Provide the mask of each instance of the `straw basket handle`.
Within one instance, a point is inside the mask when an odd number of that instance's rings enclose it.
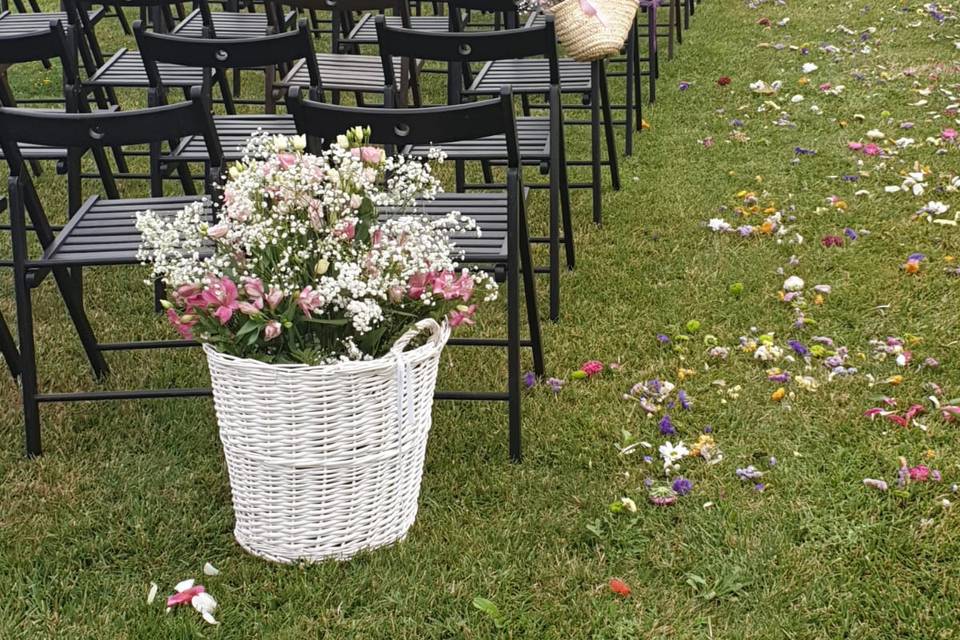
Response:
[[[417,335],[425,331],[430,333],[428,340],[435,346],[440,346],[442,343],[442,327],[437,321],[431,318],[427,318],[417,322],[414,326],[406,332],[398,339],[390,350],[392,354],[399,355]]]

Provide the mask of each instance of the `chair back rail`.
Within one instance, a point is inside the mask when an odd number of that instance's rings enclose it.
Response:
[[[405,59],[410,70],[410,83],[416,92],[419,88],[419,70],[415,60],[427,60],[448,62],[448,104],[461,103],[461,94],[465,84],[465,79],[470,77],[470,63],[522,58],[543,57],[548,60],[550,84],[559,86],[560,80],[555,30],[552,16],[547,16],[543,24],[535,27],[479,32],[457,32],[441,33],[420,31],[388,25],[383,16],[377,16],[375,20],[379,43],[379,51],[387,84],[392,86],[396,81],[393,58],[400,57]]]
[[[141,22],[134,23],[134,32],[150,85],[157,91],[157,104],[165,104],[165,94],[159,70],[158,62],[205,69],[204,94],[209,98],[210,70],[268,68],[304,58],[310,81],[311,96],[316,98],[322,94],[321,80],[310,31],[305,20],[301,20],[295,30],[253,38],[236,39],[187,37],[169,34],[160,34],[147,31]]]
[[[8,160],[12,174],[17,175],[22,171],[22,161],[17,145],[22,143],[39,145],[64,147],[81,150],[93,147],[155,144],[192,135],[203,136],[210,152],[211,166],[223,167],[222,151],[214,129],[212,117],[205,107],[198,88],[191,90],[191,100],[173,105],[139,110],[69,114],[14,108],[0,108],[0,143]]]
[[[303,100],[299,88],[293,87],[288,91],[287,108],[294,118],[298,132],[305,134],[312,143],[311,147],[316,151],[318,142],[331,142],[340,134],[353,126],[370,127],[371,142],[401,149],[408,145],[428,145],[478,139],[496,135],[505,135],[508,165],[513,168],[519,167],[519,158],[516,126],[511,91],[505,87],[501,92],[500,98],[458,105],[429,107],[413,109],[392,109],[344,106]]]

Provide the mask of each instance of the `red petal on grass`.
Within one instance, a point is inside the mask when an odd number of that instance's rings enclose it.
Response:
[[[630,587],[623,581],[613,577],[609,582],[609,587],[611,591],[617,595],[624,597],[628,597],[630,595],[631,591]]]

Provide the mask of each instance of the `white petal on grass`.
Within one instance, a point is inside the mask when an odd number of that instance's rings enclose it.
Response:
[[[149,591],[147,597],[147,604],[150,605],[155,601],[158,591],[158,586],[155,582],[151,582]]]
[[[203,568],[203,573],[207,576],[215,576],[219,575],[220,571],[213,565],[207,561]]]
[[[199,612],[205,620],[210,624],[218,624],[212,613],[216,610],[218,605],[214,597],[207,592],[203,592],[194,596],[191,600],[191,604],[195,610]]]
[[[195,583],[195,580],[191,578],[191,579],[184,580],[176,584],[174,588],[175,592],[179,593],[193,587]]]

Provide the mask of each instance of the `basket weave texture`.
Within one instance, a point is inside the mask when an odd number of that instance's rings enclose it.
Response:
[[[593,61],[618,54],[623,47],[633,25],[637,9],[636,0],[588,0],[596,8],[598,15],[589,15],[584,12],[579,0],[563,0],[550,8],[549,12],[554,15],[557,38],[563,46],[568,56],[581,61]]]
[[[223,354],[205,344],[216,411],[230,482],[236,521],[234,533],[239,544],[250,553],[275,562],[346,560],[358,552],[401,541],[415,520],[440,354],[450,335],[450,328],[427,318],[401,337],[387,355],[373,361],[340,363],[326,366],[278,365]],[[409,351],[403,350],[414,337],[425,330],[430,334],[425,344]]]

